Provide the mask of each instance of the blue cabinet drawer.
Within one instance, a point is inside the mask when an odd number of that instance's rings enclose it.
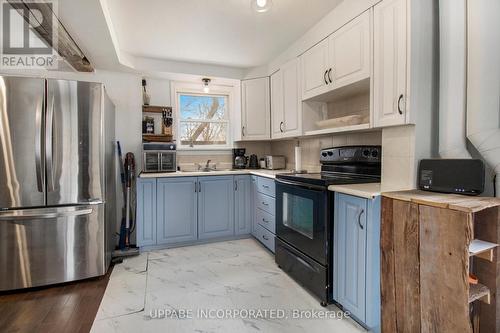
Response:
[[[257,191],[264,194],[268,195],[272,197],[275,197],[275,184],[274,179],[265,178],[263,177],[259,177],[257,183]]]
[[[257,209],[256,214],[256,222],[270,231],[275,235],[276,231],[275,216],[263,210],[259,209]]]
[[[272,233],[261,225],[257,223],[256,228],[256,238],[267,248],[272,252],[274,253],[275,251],[275,237],[273,233]]]
[[[274,198],[267,195],[261,193],[257,193],[256,198],[256,205],[258,209],[261,209],[273,215],[275,215],[275,200]]]

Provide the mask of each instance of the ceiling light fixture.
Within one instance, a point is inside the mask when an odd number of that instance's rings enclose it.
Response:
[[[211,79],[207,78],[203,78],[202,80],[204,87],[203,89],[204,93],[209,93],[210,91],[209,83],[211,82]]]
[[[266,12],[270,10],[272,6],[272,0],[251,0],[251,5],[254,10],[260,13]]]

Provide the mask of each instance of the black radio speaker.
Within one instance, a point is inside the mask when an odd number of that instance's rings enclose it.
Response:
[[[472,195],[479,195],[484,191],[485,177],[485,167],[483,162],[478,159],[424,159],[420,161],[418,177],[419,188],[426,191]]]

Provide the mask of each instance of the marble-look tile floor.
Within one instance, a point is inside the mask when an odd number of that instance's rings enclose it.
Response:
[[[350,333],[366,331],[349,318],[322,319],[292,318],[301,309],[305,315],[320,312],[330,315],[341,313],[335,306],[330,306],[326,309],[321,307],[316,299],[282,271],[274,262],[274,257],[256,241],[252,239],[240,240],[148,252],[127,260],[114,268],[107,288],[92,328],[91,332],[118,332],[122,333],[165,332],[288,332],[329,332]],[[231,315],[222,319],[217,319],[227,311],[225,310],[241,310],[240,316]],[[258,310],[275,310],[267,314],[254,312],[254,317],[247,314]],[[204,312],[210,318],[202,317],[200,311]],[[183,310],[188,318],[181,318]],[[163,316],[161,310],[170,315]]]

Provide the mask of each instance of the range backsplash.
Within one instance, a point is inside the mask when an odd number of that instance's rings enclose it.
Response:
[[[381,145],[382,141],[382,136],[381,131],[371,132],[333,135],[329,135],[311,138],[295,139],[275,141],[251,142],[237,142],[234,147],[247,149],[246,155],[256,154],[259,158],[269,154],[276,155],[282,155],[286,157],[287,169],[294,169],[295,163],[295,147],[298,141],[302,149],[302,164],[303,168],[311,172],[318,171],[320,167],[319,158],[321,149],[349,145]],[[189,153],[180,152],[178,155],[178,165],[182,166],[189,164],[205,164],[207,160],[211,160],[211,163],[215,163],[220,167],[226,167],[232,163],[232,153],[228,152],[205,152],[198,154],[193,152]]]
[[[287,165],[287,169],[294,169],[295,163],[295,147],[298,141],[302,149],[302,168],[311,172],[320,171],[319,157],[321,149],[335,147],[350,145],[381,145],[382,139],[381,131],[377,131],[375,132],[370,132],[324,136],[311,138],[304,138],[296,140],[274,141],[271,144],[271,153],[274,155],[283,155],[286,157]]]

